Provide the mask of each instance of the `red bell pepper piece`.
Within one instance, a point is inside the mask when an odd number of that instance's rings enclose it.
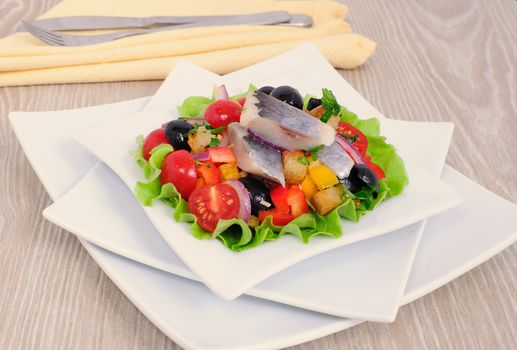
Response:
[[[219,169],[218,169],[214,163],[209,161],[210,162],[199,163],[197,164],[197,168],[198,176],[202,177],[207,185],[211,186],[217,184],[221,182]]]
[[[284,213],[289,213],[288,193],[288,189],[279,185],[271,190],[270,193],[271,198],[275,207],[279,212]]]
[[[262,222],[267,216],[271,216],[273,224],[277,226],[284,226],[294,219],[293,215],[289,213],[285,213],[279,212],[276,208],[271,210],[263,211],[259,211],[259,221]]]
[[[217,147],[215,148],[207,148],[207,151],[209,155],[211,161],[215,163],[227,163],[236,162],[236,157],[232,149],[228,147]]]
[[[287,196],[287,201],[289,206],[291,210],[291,213],[295,218],[301,215],[309,212],[309,207],[306,201],[305,195],[302,189],[298,185],[294,185],[289,188]]]

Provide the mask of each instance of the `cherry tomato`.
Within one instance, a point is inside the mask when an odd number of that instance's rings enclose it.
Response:
[[[217,128],[226,126],[232,122],[239,122],[242,110],[242,106],[239,104],[229,100],[217,100],[208,106],[205,111],[204,116],[205,120],[214,128]]]
[[[365,155],[368,145],[368,141],[365,135],[358,129],[352,125],[348,123],[344,122],[340,122],[336,131],[339,135],[340,134],[348,139],[352,145],[361,155]],[[354,139],[356,140],[354,142],[350,141]]]
[[[190,153],[184,150],[179,150],[170,153],[164,160],[161,170],[160,177],[160,182],[163,184],[168,183],[172,183],[184,199],[188,198],[189,196],[196,187],[197,173],[194,161]]]
[[[205,186],[196,188],[191,194],[188,200],[188,207],[191,213],[195,215],[197,219],[197,223],[206,231],[213,232],[217,225],[219,219],[231,219],[237,217],[239,213],[240,205],[239,198],[236,190],[228,184],[220,183],[213,186]]]
[[[153,148],[161,144],[169,144],[169,141],[165,134],[165,130],[162,128],[160,128],[155,130],[148,134],[144,141],[143,148],[143,153],[144,159],[149,160],[150,156],[150,153]]]

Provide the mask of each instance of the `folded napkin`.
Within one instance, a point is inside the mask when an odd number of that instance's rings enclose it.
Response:
[[[205,27],[174,30],[129,37],[99,44],[75,47],[57,47],[47,45],[27,32],[20,32],[0,40],[0,86],[60,83],[164,79],[178,59],[188,59],[218,74],[224,74],[264,60],[286,51],[306,41],[312,41],[335,67],[345,69],[354,68],[365,62],[375,49],[374,42],[356,33],[352,33],[350,25],[343,20],[347,13],[346,6],[331,0],[278,1],[273,0],[106,0],[64,0],[40,18],[89,15],[126,16],[239,14],[279,10],[311,15],[315,24],[310,28],[298,28],[282,26],[260,26],[252,25]],[[101,31],[88,31],[84,35],[99,34]]]

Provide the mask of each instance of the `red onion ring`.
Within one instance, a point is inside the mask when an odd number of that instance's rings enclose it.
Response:
[[[349,155],[354,161],[357,164],[364,164],[366,163],[363,157],[352,145],[347,139],[336,133],[336,141]]]
[[[240,181],[236,180],[226,180],[225,183],[226,183],[235,189],[237,193],[239,198],[240,208],[238,216],[242,220],[247,223],[249,220],[251,213],[251,201],[249,192]]]
[[[192,153],[192,157],[194,160],[201,161],[209,161],[210,158],[208,153],[206,152],[202,152],[200,153]]]
[[[257,134],[252,130],[248,128],[248,132],[251,137],[257,141],[273,148],[278,151],[282,152],[286,150],[286,149],[280,146],[276,145],[268,140]]]
[[[216,100],[229,100],[229,95],[226,88],[224,84],[219,86],[214,86],[213,91],[213,98]]]

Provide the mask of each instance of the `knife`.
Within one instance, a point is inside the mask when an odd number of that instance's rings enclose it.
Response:
[[[54,31],[106,29],[133,28],[133,27],[142,28],[157,26],[163,26],[192,24],[197,23],[205,25],[211,25],[256,24],[289,24],[293,18],[297,19],[293,25],[300,26],[310,26],[312,23],[312,17],[298,14],[293,15],[286,11],[272,11],[242,15],[197,16],[168,16],[134,17],[98,16],[82,16],[60,17],[39,19],[30,22],[44,29]]]

